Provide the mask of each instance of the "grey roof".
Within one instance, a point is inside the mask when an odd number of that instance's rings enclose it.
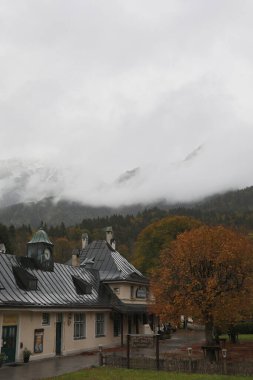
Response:
[[[105,284],[101,284],[97,275],[94,271],[83,268],[77,268],[62,264],[55,263],[53,272],[44,271],[40,270],[29,264],[29,258],[22,260],[14,255],[0,254],[0,308],[7,307],[50,308],[108,308],[121,311],[122,303]],[[37,290],[23,290],[18,284],[13,268],[22,268],[21,274],[27,272],[29,278],[36,277],[38,286]],[[91,290],[90,294],[78,294],[73,277],[83,281],[91,286]]]
[[[53,246],[53,244],[49,239],[47,234],[43,229],[39,229],[33,236],[31,240],[27,243],[29,244],[40,243],[45,243],[49,244]]]
[[[144,283],[148,283],[147,278],[131,264],[118,252],[109,244],[104,240],[98,240],[91,243],[84,249],[80,251],[80,265],[98,270],[100,275],[101,280],[105,282],[114,281],[127,281]]]

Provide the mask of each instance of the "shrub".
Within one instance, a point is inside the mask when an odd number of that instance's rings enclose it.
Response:
[[[236,324],[235,327],[235,331],[239,334],[253,334],[253,322],[241,322],[243,323]]]

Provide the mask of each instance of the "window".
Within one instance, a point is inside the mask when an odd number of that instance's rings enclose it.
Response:
[[[117,337],[115,336],[120,336],[121,328],[121,318],[120,314],[116,314],[115,316],[114,314],[114,322],[113,326],[114,336]]]
[[[131,286],[130,291],[130,296],[132,300],[134,297],[134,286]]]
[[[49,313],[42,313],[42,325],[50,325],[50,317]]]
[[[96,314],[96,333],[95,331],[96,337],[103,336],[105,335],[104,326],[105,328],[104,324],[105,320],[104,319],[104,315],[103,313],[100,313]]]
[[[86,321],[85,314],[81,313],[75,313],[74,316],[74,339],[84,339],[86,336]]]
[[[139,287],[138,289],[137,287],[136,294],[136,298],[146,299],[147,297],[147,291],[146,287]]]

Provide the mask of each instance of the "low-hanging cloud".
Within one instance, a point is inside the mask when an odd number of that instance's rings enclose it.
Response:
[[[0,77],[0,197],[1,205],[40,199],[49,196],[80,201],[84,203],[115,206],[137,202],[152,202],[162,199],[172,202],[195,200],[216,192],[253,185],[251,164],[253,153],[251,142],[253,137],[252,114],[253,84],[251,42],[253,27],[250,16],[253,10],[253,2],[246,0],[240,4],[236,1],[197,0],[190,3],[184,0],[153,1],[133,0],[126,2],[106,1],[49,1],[15,0],[11,2],[4,0],[1,4],[2,21],[0,27],[1,44]]]

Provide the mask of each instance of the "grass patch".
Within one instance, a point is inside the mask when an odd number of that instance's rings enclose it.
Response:
[[[176,373],[166,372],[161,372],[142,370],[121,369],[103,368],[98,368],[94,369],[87,369],[80,371],[56,377],[49,378],[48,380],[51,380],[55,379],[60,380],[244,380],[253,379],[253,376],[232,376],[197,374]]]
[[[240,334],[239,337],[239,341],[252,341],[253,343],[253,334]]]
[[[250,341],[248,342],[252,341],[253,343],[253,334],[239,334],[238,339],[239,337],[239,342],[242,341]],[[229,338],[227,334],[224,334],[219,337],[224,338],[226,338],[228,342],[229,340]]]

